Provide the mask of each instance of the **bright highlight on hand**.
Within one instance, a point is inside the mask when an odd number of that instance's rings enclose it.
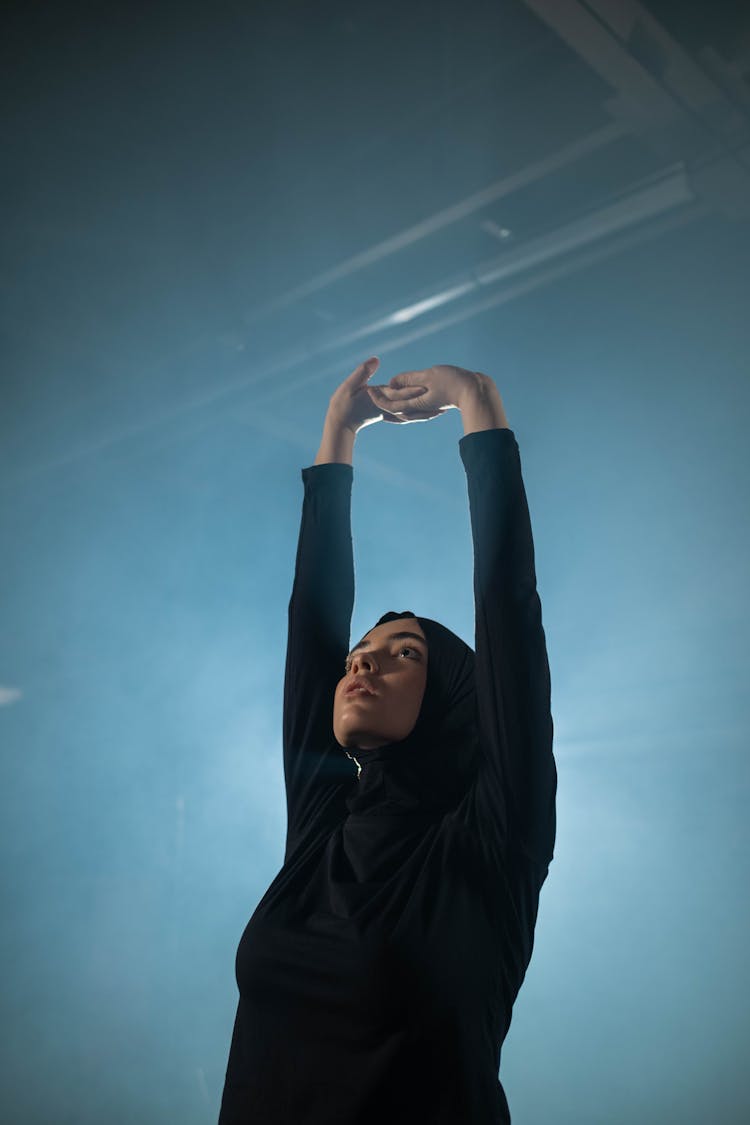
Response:
[[[408,410],[408,416],[403,410],[391,411],[387,402],[375,400],[369,393],[368,381],[378,368],[380,360],[375,355],[359,365],[336,389],[330,399],[328,415],[336,424],[355,433],[366,426],[382,420],[397,423],[428,420],[441,412],[433,408],[418,408]],[[413,401],[424,393],[426,388],[422,385],[415,385],[402,391],[399,398],[399,407]]]
[[[340,463],[351,464],[354,442],[360,429],[379,421],[403,424],[430,420],[454,408],[460,409],[464,435],[486,429],[510,428],[500,394],[493,380],[483,373],[445,364],[396,374],[388,384],[372,385],[368,382],[379,366],[379,357],[373,356],[357,366],[331,394],[321,442],[314,464]]]
[[[450,409],[459,408],[465,395],[475,389],[479,377],[479,373],[451,365],[436,365],[424,369],[404,372],[393,377],[387,385],[370,385],[365,389],[374,404],[382,409],[384,420],[408,422],[435,417]]]

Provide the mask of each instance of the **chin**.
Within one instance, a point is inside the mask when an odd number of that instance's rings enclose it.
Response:
[[[362,749],[361,742],[368,741],[374,737],[378,737],[369,732],[359,731],[350,731],[343,735],[343,739],[338,740],[343,747],[347,749]]]
[[[334,736],[339,745],[346,749],[351,749],[356,746],[357,736],[357,732],[348,730],[339,730],[338,731],[334,730]]]
[[[341,732],[341,736],[336,736],[338,742],[346,750],[363,749],[362,742],[370,743],[374,741],[382,745],[390,742],[394,740],[391,735],[372,731],[352,730],[351,731]]]

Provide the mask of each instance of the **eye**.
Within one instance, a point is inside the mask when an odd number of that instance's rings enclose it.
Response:
[[[399,650],[399,656],[403,651],[411,652],[415,655],[416,659],[421,660],[421,655],[417,649],[411,646],[402,646]]]

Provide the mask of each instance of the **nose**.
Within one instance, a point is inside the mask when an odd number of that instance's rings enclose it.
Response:
[[[363,671],[371,673],[379,671],[378,666],[373,654],[365,652],[356,652],[352,658],[350,668],[351,673],[356,675]]]

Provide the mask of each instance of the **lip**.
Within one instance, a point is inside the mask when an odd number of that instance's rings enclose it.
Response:
[[[354,694],[366,694],[370,696],[375,697],[377,693],[371,689],[369,685],[360,679],[359,681],[354,681],[346,688],[344,693],[347,697]]]

